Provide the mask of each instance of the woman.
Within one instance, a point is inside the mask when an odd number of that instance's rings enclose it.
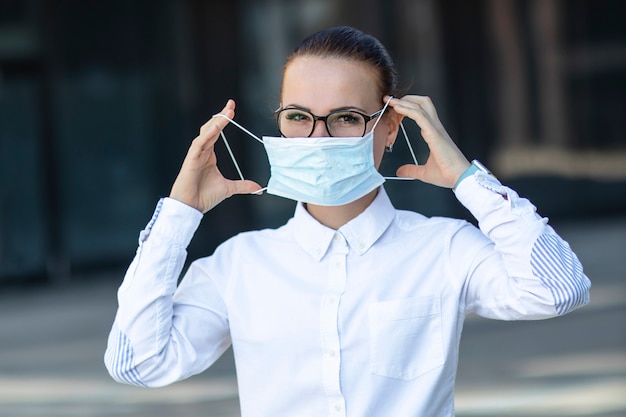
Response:
[[[118,381],[143,386],[162,386],[206,370],[232,343],[236,363],[242,416],[452,416],[458,346],[464,317],[471,312],[496,319],[536,319],[562,315],[588,302],[589,283],[575,255],[536,212],[533,205],[499,182],[477,163],[470,164],[448,136],[427,96],[396,97],[396,72],[385,48],[374,38],[346,26],[318,32],[305,40],[287,60],[283,77],[281,103],[276,115],[282,138],[264,138],[272,170],[268,192],[299,200],[293,218],[282,228],[243,233],[223,243],[212,256],[194,261],[177,288],[187,246],[204,213],[234,194],[259,193],[261,186],[249,180],[226,180],[219,171],[213,147],[222,129],[234,118],[235,103],[229,100],[219,116],[207,121],[192,144],[168,198],[160,200],[153,218],[140,236],[140,246],[119,291],[119,309],[110,336],[105,361],[112,376]],[[391,150],[403,117],[417,122],[431,153],[426,164],[399,167],[398,175],[453,189],[458,199],[478,219],[480,230],[461,220],[427,217],[393,209],[376,171],[386,150]]]

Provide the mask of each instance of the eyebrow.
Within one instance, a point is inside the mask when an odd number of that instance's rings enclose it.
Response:
[[[361,108],[357,106],[341,106],[343,107],[339,107],[331,109],[329,113],[336,112],[334,111],[349,110],[355,110],[361,112],[365,114],[369,114],[366,110]],[[293,103],[292,103],[282,106],[282,108],[289,108],[294,107],[305,110],[311,112],[310,108]]]

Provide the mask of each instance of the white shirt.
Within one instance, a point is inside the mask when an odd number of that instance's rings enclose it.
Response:
[[[428,218],[413,212],[395,210],[382,187],[374,201],[362,214],[336,231],[319,224],[299,203],[290,222],[277,229],[243,233],[221,244],[213,255],[193,262],[177,289],[177,282],[185,261],[186,248],[203,215],[197,211],[171,199],[161,200],[150,223],[140,236],[140,246],[119,290],[119,309],[110,335],[105,361],[111,375],[118,381],[144,386],[162,386],[204,371],[233,343],[242,416],[454,416],[453,392],[463,318],[470,312],[497,319],[538,319],[564,314],[588,302],[589,281],[574,253],[535,212],[535,206],[481,171],[461,181],[454,193],[479,221],[480,230],[464,221],[444,218]]]

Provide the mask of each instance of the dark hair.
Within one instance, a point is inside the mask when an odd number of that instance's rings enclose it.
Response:
[[[328,58],[340,58],[355,61],[368,63],[378,75],[379,88],[382,95],[398,96],[398,80],[397,71],[388,51],[380,41],[374,37],[349,26],[339,26],[317,32],[304,39],[300,45],[290,54],[286,61],[285,68],[297,57],[306,56],[312,56]]]

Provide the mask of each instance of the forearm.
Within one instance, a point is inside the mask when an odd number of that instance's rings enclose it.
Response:
[[[498,287],[494,278],[489,276],[498,263],[505,270],[509,294],[517,298],[520,317],[510,318],[537,318],[564,314],[587,303],[589,298],[588,291],[591,284],[583,272],[579,261],[567,243],[561,239],[547,223],[547,219],[542,218],[536,213],[536,209],[528,200],[521,198],[512,190],[503,186],[494,178],[481,172],[477,172],[462,181],[455,190],[457,197],[474,216],[478,220],[480,229],[494,245],[495,256],[491,256],[476,267],[473,287],[469,292],[470,298],[475,299],[486,293],[492,295],[488,286]]]
[[[109,340],[105,360],[108,369],[112,376],[121,382],[143,385],[148,384],[137,369],[138,365],[159,357],[169,342],[172,328],[174,306],[173,297],[186,257],[186,249],[202,216],[200,212],[168,199],[160,200],[152,220],[140,235],[139,245],[136,255],[128,269],[118,293],[119,306]]]

